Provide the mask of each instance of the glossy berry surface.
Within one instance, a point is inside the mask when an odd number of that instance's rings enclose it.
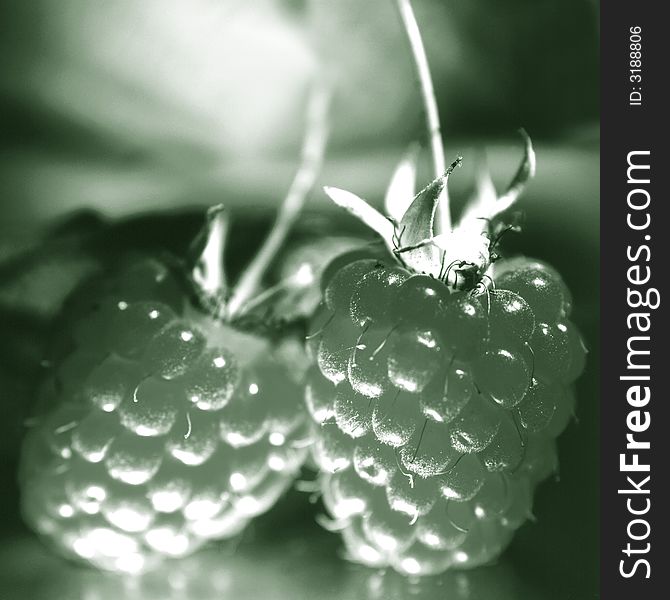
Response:
[[[192,307],[170,269],[157,261],[148,261],[79,290],[66,308],[64,324],[54,348],[55,358],[40,392],[39,405],[22,450],[20,477],[23,514],[29,525],[65,554],[104,569],[134,573],[146,569],[160,558],[185,556],[209,540],[234,536],[255,516],[269,509],[292,481],[305,458],[304,439],[307,433],[300,386],[286,374],[293,371],[284,361],[281,345],[225,325]]]
[[[362,258],[326,271],[323,285],[325,302],[314,319],[309,345],[315,362],[307,376],[306,403],[315,425],[314,458],[322,473],[320,480],[324,503],[342,536],[350,559],[374,567],[390,566],[404,575],[425,575],[490,563],[504,550],[517,528],[531,516],[534,487],[557,469],[556,437],[566,426],[575,407],[571,385],[584,367],[585,352],[578,333],[569,319],[571,299],[565,284],[550,266],[523,258],[497,262],[490,285],[455,291],[431,276],[413,274],[389,262]]]

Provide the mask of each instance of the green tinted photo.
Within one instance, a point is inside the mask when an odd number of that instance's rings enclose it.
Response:
[[[270,598],[283,599],[587,600],[599,597],[599,6],[591,0],[533,2],[529,0],[141,0],[0,1],[3,34],[0,79],[2,218],[0,222],[0,398],[4,415],[0,440],[3,516],[0,522],[0,596],[9,600]]]

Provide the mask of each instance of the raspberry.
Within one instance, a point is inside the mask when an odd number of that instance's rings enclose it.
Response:
[[[234,536],[255,516],[269,509],[290,484],[305,459],[306,419],[299,382],[289,376],[284,333],[274,341],[233,319],[225,319],[202,308],[212,305],[195,303],[175,267],[150,258],[84,286],[67,302],[53,362],[37,403],[39,408],[23,446],[20,473],[23,513],[27,523],[65,554],[104,569],[137,572],[155,564],[161,557],[188,555],[208,540]]]
[[[514,530],[530,516],[532,488],[553,469],[553,450],[539,450],[535,440],[552,440],[566,424],[572,405],[567,386],[573,381],[572,360],[581,365],[582,353],[570,349],[567,332],[575,331],[562,306],[553,324],[536,323],[532,306],[516,293],[496,286],[495,292],[452,292],[439,280],[406,272],[400,285],[388,279],[384,316],[361,319],[356,312],[339,308],[346,303],[337,284],[346,280],[352,299],[360,286],[349,284],[356,273],[364,285],[367,275],[392,271],[361,259],[343,268],[343,276],[334,275],[325,290],[329,297],[343,298],[327,319],[313,325],[322,328],[316,359],[319,370],[311,369],[306,401],[318,426],[316,460],[322,471],[333,473],[322,477],[322,488],[333,517],[345,521],[347,550],[354,559],[372,565],[388,564],[403,573],[434,573],[451,566],[473,566],[493,560],[509,541]],[[477,332],[481,356],[458,353],[462,332]],[[333,377],[333,340],[337,340],[337,377]],[[453,323],[468,324],[462,328],[449,325]],[[415,320],[408,307],[414,306]]]
[[[267,239],[230,289],[223,260],[229,220],[222,206],[210,208],[204,229],[194,242],[191,273],[182,273],[183,263],[176,259],[137,261],[115,274],[99,277],[81,288],[67,305],[52,351],[52,369],[42,389],[33,426],[24,443],[20,471],[23,516],[30,525],[64,553],[104,569],[137,573],[166,556],[185,556],[209,540],[234,536],[255,516],[269,509],[292,481],[306,457],[307,416],[304,409],[302,383],[306,362],[301,343],[290,335],[292,323],[269,321],[267,300],[298,294],[313,278],[305,271],[263,291],[262,285],[271,262],[278,255],[312,187],[322,160],[327,134],[328,91],[317,84],[310,99],[300,167]]]
[[[315,315],[308,346],[314,359],[305,398],[313,420],[316,440],[312,456],[321,470],[320,482],[325,506],[341,529],[347,553],[352,560],[377,567],[389,566],[405,575],[432,575],[450,568],[469,568],[493,561],[504,549],[520,526],[531,516],[534,487],[556,469],[555,437],[566,427],[575,403],[570,387],[583,368],[585,353],[575,326],[569,320],[570,294],[557,271],[538,261],[521,257],[495,262],[490,247],[491,232],[500,231],[495,205],[478,209],[484,214],[466,212],[463,223],[449,234],[433,235],[432,213],[444,182],[438,180],[420,192],[392,230],[392,236],[385,237],[390,254],[374,258],[350,256],[350,262],[340,261],[325,270],[323,302]],[[384,221],[369,216],[374,209],[336,190],[327,190],[336,201],[351,207],[356,202],[361,204],[354,210],[384,236],[390,236]],[[533,149],[527,144],[526,162],[532,172]]]
[[[255,357],[242,361],[236,357],[237,345],[218,346],[227,336],[226,327],[207,316],[185,313],[180,316],[151,299],[151,289],[146,297],[133,301],[120,300],[106,327],[100,327],[99,309],[78,321],[78,329],[95,328],[98,334],[87,343],[79,343],[67,360],[80,364],[91,352],[100,358],[86,370],[69,372],[56,365],[45,389],[55,389],[55,408],[38,418],[25,443],[22,458],[23,512],[30,525],[51,538],[62,550],[108,570],[140,569],[160,555],[184,555],[209,539],[228,536],[240,530],[254,516],[265,509],[289,485],[306,452],[293,446],[303,435],[298,386],[281,375],[279,360],[265,341],[248,336],[247,345],[259,347]]]

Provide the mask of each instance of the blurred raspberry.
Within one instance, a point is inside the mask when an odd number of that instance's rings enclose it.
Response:
[[[185,556],[207,541],[236,535],[255,516],[269,509],[292,481],[304,459],[305,424],[299,384],[286,375],[297,370],[286,364],[284,348],[291,342],[276,343],[252,333],[236,329],[194,308],[174,270],[162,262],[151,260],[138,263],[112,277],[100,278],[81,287],[67,304],[48,375],[41,388],[37,411],[23,447],[20,470],[23,514],[29,525],[69,556],[88,561],[99,568],[129,572],[141,571],[163,556]]]

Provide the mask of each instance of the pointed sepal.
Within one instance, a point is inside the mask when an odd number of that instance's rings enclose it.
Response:
[[[390,218],[396,222],[400,221],[412,202],[416,192],[416,175],[417,169],[418,147],[413,144],[401,159],[394,172],[386,192],[384,205],[386,213]]]
[[[498,198],[495,209],[495,213],[490,216],[492,217],[498,215],[513,205],[518,199],[525,189],[529,181],[534,177],[536,169],[536,157],[531,139],[525,130],[521,129],[520,131],[525,143],[524,157],[516,173],[504,194]]]
[[[437,207],[443,190],[447,184],[449,176],[457,166],[461,164],[462,158],[458,157],[441,177],[436,178],[425,188],[418,193],[398,224],[396,229],[396,254],[405,265],[416,272],[438,275],[441,267],[441,252],[434,243],[434,224]]]
[[[485,158],[480,158],[478,162],[474,193],[467,203],[461,216],[460,223],[461,224],[482,218],[487,218],[490,213],[495,210],[496,203],[498,198],[496,190],[492,180],[489,168]]]
[[[334,203],[350,212],[355,217],[377,233],[383,240],[389,249],[393,251],[394,226],[392,222],[366,201],[353,193],[339,188],[325,186],[324,191],[331,199]]]

